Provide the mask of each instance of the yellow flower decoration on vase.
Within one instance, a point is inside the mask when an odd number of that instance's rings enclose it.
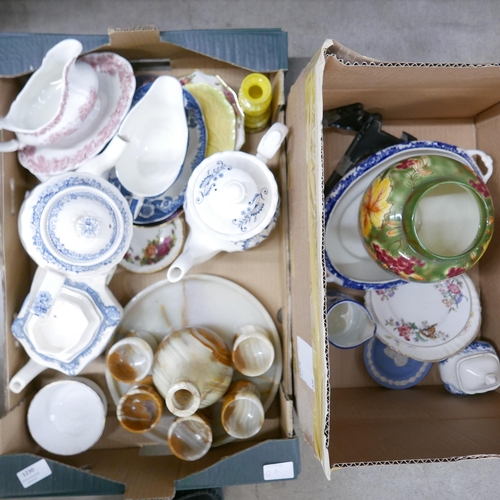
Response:
[[[389,178],[381,180],[377,178],[373,184],[367,190],[363,198],[360,209],[360,218],[363,237],[367,237],[371,230],[372,225],[378,228],[380,228],[384,222],[384,217],[391,209],[393,204],[387,201],[392,191],[392,185]]]

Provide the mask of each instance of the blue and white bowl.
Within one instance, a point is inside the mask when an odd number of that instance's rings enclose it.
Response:
[[[46,368],[51,368],[71,376],[77,375],[87,365],[104,351],[122,317],[123,309],[105,283],[105,276],[79,281],[66,279],[62,288],[49,314],[42,318],[30,310],[30,295],[27,296],[18,315],[11,326],[12,335],[21,343],[31,360],[26,366],[11,379],[10,386],[12,391],[18,393],[39,373]],[[38,268],[37,273],[43,273],[42,269]]]
[[[417,155],[436,154],[448,157],[464,163],[477,173],[481,172],[468,152],[449,144],[433,141],[414,141],[409,143],[389,147],[369,157],[345,175],[327,196],[325,202],[325,261],[328,274],[327,279],[342,286],[357,289],[383,289],[406,283],[397,276],[381,268],[365,250],[359,230],[359,210],[362,197],[374,178],[394,163]],[[480,154],[487,167],[490,175],[492,168],[491,159],[482,152],[473,150],[470,154]]]
[[[379,384],[384,387],[391,389],[407,389],[419,383],[428,373],[433,363],[417,361],[398,353],[380,341],[375,336],[365,343],[364,352],[364,360],[366,369],[372,378]]]
[[[20,238],[25,250],[38,265],[71,277],[106,274],[120,262],[129,247],[132,236],[132,217],[127,202],[117,189],[107,181],[91,174],[79,173],[68,173],[50,179],[34,188],[22,205],[18,221]]]
[[[178,178],[165,192],[157,196],[145,198],[138,214],[133,223],[141,225],[157,224],[165,221],[181,208],[184,202],[186,188],[189,177],[193,171],[205,157],[207,141],[206,127],[201,107],[193,96],[187,91],[183,89],[188,130],[188,146],[185,160]],[[123,196],[129,201],[133,198],[132,194],[121,185],[113,167],[109,174],[108,180],[119,189]],[[132,105],[136,104],[146,94],[152,83],[148,83],[137,89],[133,99]]]

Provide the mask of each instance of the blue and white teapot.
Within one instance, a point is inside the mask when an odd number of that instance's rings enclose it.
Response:
[[[279,194],[276,180],[266,164],[277,152],[288,132],[288,127],[276,122],[261,139],[255,156],[239,151],[228,151],[214,154],[203,160],[190,177],[187,186],[184,207],[186,221],[190,229],[182,254],[174,261],[167,273],[167,278],[172,282],[178,282],[192,266],[206,261],[222,251],[231,252],[247,250],[261,243],[270,233],[275,226],[279,213]]]

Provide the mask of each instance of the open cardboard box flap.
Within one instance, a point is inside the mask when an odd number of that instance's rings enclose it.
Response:
[[[322,111],[360,101],[368,111],[382,113],[385,130],[397,136],[404,130],[422,140],[435,140],[450,143],[465,149],[481,149],[491,156],[497,166],[500,161],[500,145],[498,138],[500,123],[500,68],[498,64],[455,64],[385,63],[361,56],[332,40],[326,40],[322,47],[301,74],[291,90],[287,105],[287,123],[291,130],[288,148],[290,209],[291,279],[294,364],[294,391],[300,426],[329,478],[331,467],[378,462],[417,460],[452,460],[464,457],[500,454],[500,396],[498,391],[464,398],[450,395],[442,386],[436,365],[418,386],[404,391],[391,391],[378,386],[368,375],[364,367],[362,346],[348,351],[329,347],[326,332],[326,269],[324,259],[324,241],[323,184],[335,167],[354,136],[322,128]],[[500,341],[495,314],[500,308],[498,289],[500,263],[496,257],[500,237],[498,230],[480,264],[471,270],[470,276],[481,290],[483,313],[481,336],[500,348]],[[500,206],[500,174],[496,172],[487,184],[499,212]],[[306,185],[307,197],[300,195]]]
[[[232,280],[253,294],[264,306],[274,320],[281,338],[283,350],[283,378],[276,397],[268,412],[261,433],[248,441],[231,443],[211,450],[208,455],[193,463],[184,463],[172,456],[161,456],[157,453],[139,453],[141,446],[148,444],[150,449],[156,445],[143,437],[124,433],[114,416],[114,406],[105,382],[102,356],[88,365],[81,374],[97,382],[106,392],[110,409],[103,437],[91,451],[72,457],[51,456],[39,448],[30,437],[26,424],[26,414],[30,399],[38,388],[63,375],[51,370],[44,371],[22,394],[16,395],[8,391],[8,380],[27,362],[27,356],[10,333],[10,325],[28,292],[35,265],[23,250],[17,231],[17,217],[26,192],[37,184],[36,178],[18,164],[16,153],[4,154],[0,157],[2,181],[1,215],[2,245],[0,256],[1,272],[0,305],[5,334],[0,345],[1,370],[0,425],[0,454],[36,453],[67,465],[75,466],[109,479],[127,484],[126,497],[169,497],[175,493],[175,484],[210,467],[215,473],[213,486],[262,481],[262,464],[293,460],[296,474],[300,472],[297,439],[293,433],[292,412],[291,339],[289,333],[290,300],[288,264],[286,167],[284,150],[267,163],[278,181],[283,207],[276,229],[264,243],[248,252],[222,253],[211,260],[193,268],[192,272],[211,274]],[[158,30],[157,29],[115,30],[110,32],[110,44],[100,47],[98,51],[111,50],[137,62],[136,73],[170,74],[177,77],[186,75],[197,69],[220,75],[232,89],[238,89],[249,70],[161,41]],[[165,278],[165,271],[149,275],[136,275],[119,267],[109,287],[123,306],[136,294],[150,284]],[[10,105],[26,80],[26,76],[0,78],[0,115],[6,114]],[[268,73],[273,87],[272,109],[274,120],[283,121],[284,81],[282,70]],[[235,477],[240,458],[248,451],[253,455],[253,465],[240,477]],[[264,132],[247,135],[243,150],[253,154]],[[13,137],[10,132],[1,131],[1,141]],[[292,444],[287,450],[280,446],[282,441]]]

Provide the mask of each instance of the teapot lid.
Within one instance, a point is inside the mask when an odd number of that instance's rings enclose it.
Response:
[[[19,218],[19,231],[22,242],[27,252],[40,266],[54,269],[66,274],[104,274],[119,263],[128,249],[132,235],[132,218],[127,202],[117,189],[107,181],[89,174],[78,173],[69,173],[49,180],[36,187],[24,202]]]
[[[195,169],[188,182],[185,207],[201,227],[223,239],[236,241],[253,237],[267,227],[276,211],[279,199],[277,183],[271,171],[259,158],[243,152],[233,151],[214,154],[207,158]]]

